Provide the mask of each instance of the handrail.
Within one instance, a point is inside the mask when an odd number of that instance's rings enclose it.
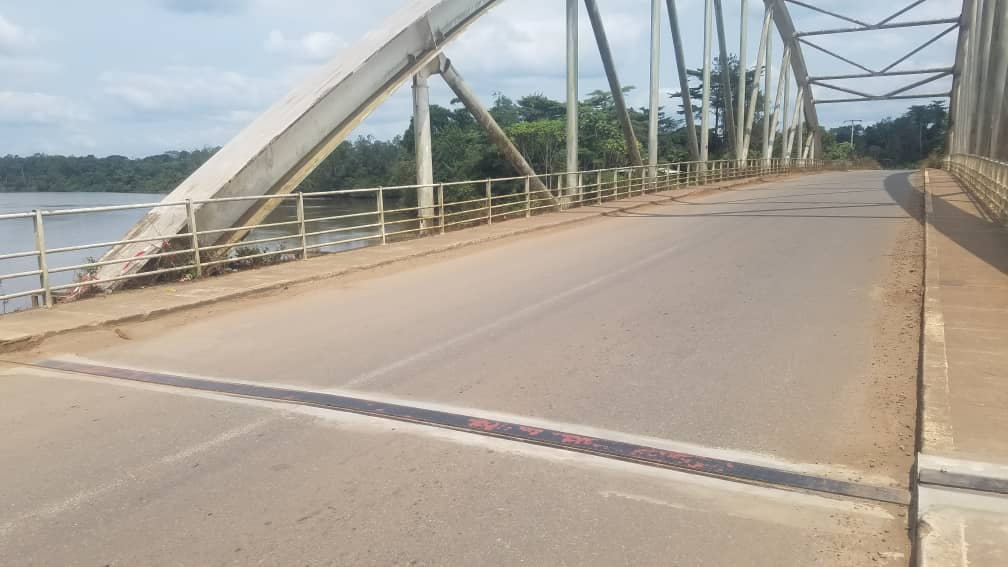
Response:
[[[0,221],[32,218],[35,246],[32,250],[1,252],[0,261],[35,257],[37,268],[0,273],[0,282],[17,278],[38,278],[40,287],[3,294],[0,288],[0,302],[27,297],[49,308],[58,300],[70,300],[85,295],[99,283],[144,278],[166,274],[179,274],[182,278],[203,277],[205,268],[258,259],[270,262],[309,258],[309,252],[348,243],[374,244],[443,233],[450,228],[456,229],[568,208],[591,205],[632,196],[718,182],[820,168],[824,161],[807,159],[759,159],[670,162],[657,165],[657,177],[648,176],[649,166],[626,166],[570,172],[551,172],[535,176],[552,190],[564,186],[569,177],[577,180],[560,206],[531,187],[532,175],[434,183],[437,195],[434,204],[423,207],[411,204],[408,192],[432,186],[423,184],[324,191],[278,195],[227,197],[214,199],[36,211],[0,215]],[[50,217],[76,215],[87,217],[112,211],[151,209],[161,207],[186,207],[192,225],[180,233],[154,238],[72,243],[52,248],[46,244],[45,220]],[[198,207],[226,202],[270,199],[295,200],[298,219],[222,229],[199,229],[196,225]],[[51,265],[54,255],[115,246],[128,243],[148,243],[148,251],[143,258],[176,259],[182,263],[156,266],[150,271],[95,280],[91,275],[97,267],[132,262],[130,258]],[[374,210],[337,215],[311,217],[305,214],[305,200],[341,198],[374,199]],[[233,231],[280,227],[292,229],[292,234],[219,245],[214,238]],[[261,249],[250,246],[296,240],[298,248]],[[349,221],[349,225],[318,230],[320,221]],[[76,271],[74,282],[52,282],[52,275],[65,275]],[[234,251],[244,246],[249,253],[235,258]],[[308,243],[307,238],[330,237],[318,242]]]
[[[987,157],[973,154],[952,154],[946,158],[945,167],[952,175],[958,179],[974,198],[978,200],[996,222],[1008,226],[1008,162],[1001,161]]]

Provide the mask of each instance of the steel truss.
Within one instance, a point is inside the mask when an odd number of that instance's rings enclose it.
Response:
[[[854,24],[854,27],[808,31],[795,33],[795,39],[800,43],[859,69],[864,73],[809,77],[809,83],[835,91],[855,95],[851,98],[816,99],[816,104],[931,98],[949,98],[952,92],[943,92],[919,94],[904,94],[908,91],[939,80],[954,74],[955,67],[902,70],[894,69],[899,65],[960,27],[960,18],[951,18],[898,22],[892,21],[928,0],[917,0],[873,24],[815,6],[799,0],[782,0],[792,4]],[[914,28],[950,24],[950,25],[884,67],[875,69],[839,54],[808,39],[812,36],[821,36],[870,31]],[[828,82],[834,80],[906,76],[931,75],[884,93],[872,94]]]

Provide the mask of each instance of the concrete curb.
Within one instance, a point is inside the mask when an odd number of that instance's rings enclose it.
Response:
[[[936,239],[937,231],[933,223],[934,207],[928,172],[924,168],[925,216],[925,281],[919,391],[920,406],[919,423],[920,438],[913,479],[915,523],[913,527],[913,562],[919,567],[933,567],[955,565],[965,567],[970,564],[970,541],[978,537],[983,544],[980,555],[1003,553],[1003,549],[983,540],[983,530],[996,531],[991,526],[1003,525],[1008,509],[1008,499],[1004,494],[1008,479],[1008,466],[991,463],[969,461],[949,456],[954,454],[954,433],[951,421],[950,383],[940,282],[940,258]],[[976,526],[980,526],[980,536],[976,535]]]
[[[353,265],[309,275],[273,281],[209,295],[201,298],[180,298],[176,303],[153,309],[103,318],[68,323],[42,332],[24,333],[0,337],[0,353],[8,353],[32,348],[53,337],[77,331],[147,320],[169,314],[202,307],[223,301],[244,298],[292,286],[329,279],[405,261],[486,243],[502,239],[566,226],[609,215],[648,206],[666,203],[690,196],[699,196],[725,190],[731,190],[766,182],[820,173],[816,171],[807,173],[796,173],[766,177],[748,178],[721,184],[652,193],[604,203],[606,210],[592,212],[588,207],[572,209],[578,216],[530,227],[525,227],[489,235],[480,235],[466,240],[433,246],[423,250],[411,252],[376,261]],[[268,270],[271,266],[249,271],[244,271],[219,277],[238,277]],[[426,239],[414,239],[405,242],[415,243]],[[311,258],[308,262],[322,258]]]
[[[927,168],[922,168],[924,203],[924,295],[922,308],[921,361],[918,390],[919,406],[919,445],[913,476],[914,523],[911,530],[913,537],[911,558],[918,567],[942,564],[954,548],[945,534],[947,530],[938,529],[940,518],[932,518],[922,510],[920,478],[921,467],[926,458],[924,454],[952,450],[951,412],[948,365],[943,313],[941,304],[938,254],[932,217],[934,213],[932,196]]]
[[[953,448],[953,434],[951,422],[950,388],[944,318],[941,299],[940,272],[940,262],[936,240],[936,230],[933,225],[933,198],[929,182],[929,173],[923,169],[925,201],[925,239],[924,286],[921,371],[920,382],[921,428],[919,452],[924,453],[950,452]]]

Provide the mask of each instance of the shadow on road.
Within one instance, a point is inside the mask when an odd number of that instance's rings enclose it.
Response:
[[[932,181],[931,185],[933,212],[930,216],[933,225],[936,230],[973,255],[1003,273],[1008,274],[1008,231],[980,213],[983,208],[956,183],[949,181]]]

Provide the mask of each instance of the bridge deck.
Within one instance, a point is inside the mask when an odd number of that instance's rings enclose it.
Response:
[[[626,442],[876,486],[906,489],[912,465],[921,269],[920,196],[901,172],[856,172],[797,178],[640,209],[558,230],[523,236],[291,289],[287,294],[214,306],[146,322],[55,339],[30,355],[318,391],[325,390]],[[9,409],[0,414],[4,430],[14,432],[0,479],[0,554],[46,563],[234,562],[387,563],[718,564],[905,563],[909,552],[906,507],[739,483],[398,421],[21,366],[9,366],[0,386]],[[159,547],[147,546],[143,533],[159,532]]]

